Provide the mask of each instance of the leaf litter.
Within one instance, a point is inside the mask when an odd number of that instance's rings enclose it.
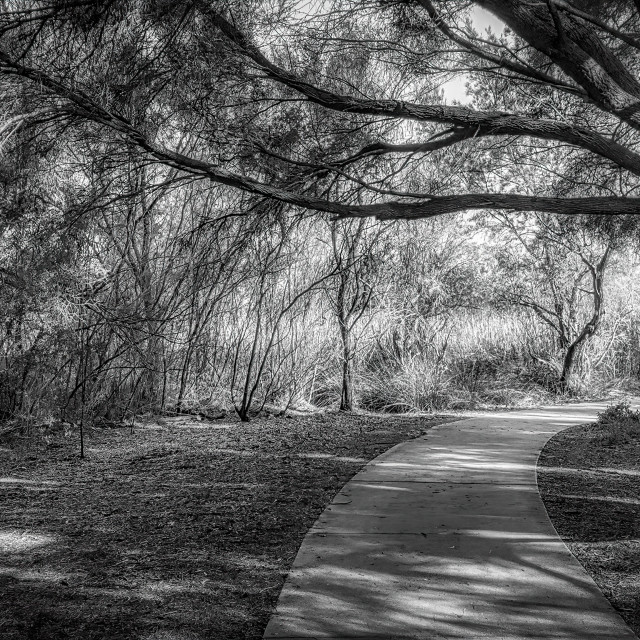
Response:
[[[538,465],[538,483],[545,506],[556,529],[574,555],[581,563],[614,607],[636,634],[640,636],[640,435],[636,429],[625,433],[618,424],[610,427],[599,424],[571,427],[554,436],[543,449]]]
[[[343,485],[368,461],[401,441],[418,437],[447,419],[442,417],[332,414],[263,418],[247,424],[236,421],[200,421],[185,417],[148,420],[134,428],[94,428],[87,437],[85,461],[78,458],[76,434],[59,432],[22,439],[11,434],[4,439],[0,459],[0,636],[5,640],[108,639],[180,640],[260,638],[304,534]]]

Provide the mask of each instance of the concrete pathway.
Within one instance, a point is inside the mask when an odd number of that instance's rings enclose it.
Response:
[[[636,638],[556,534],[544,508],[536,486],[536,458],[548,439],[563,428],[593,420],[604,405],[582,404],[472,418],[434,428],[426,436],[398,445],[371,462],[343,488],[305,537],[264,636],[270,639],[298,638],[435,639],[452,638],[514,640],[525,638],[627,640]]]

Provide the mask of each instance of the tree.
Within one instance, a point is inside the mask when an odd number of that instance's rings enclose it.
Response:
[[[335,277],[336,269],[325,272],[314,263],[313,256],[306,255],[308,260],[300,259],[299,253],[304,244],[300,242],[300,218],[289,219],[283,218],[275,225],[254,236],[250,252],[253,265],[253,273],[245,288],[239,288],[236,292],[237,300],[230,315],[235,317],[232,323],[238,333],[233,336],[233,359],[231,381],[231,395],[235,410],[242,421],[248,421],[258,398],[263,409],[284,362],[293,355],[295,348],[290,345],[297,315],[304,315],[306,305],[313,294],[319,291],[325,282]],[[280,357],[274,362],[269,361],[277,347],[281,348]]]
[[[326,291],[339,328],[341,347],[342,374],[341,379],[340,411],[353,411],[356,407],[354,384],[354,369],[357,347],[356,327],[370,306],[374,295],[382,277],[381,263],[383,259],[382,238],[386,229],[367,220],[331,222],[331,238],[332,260],[336,276],[336,286]]]
[[[337,217],[422,218],[469,209],[494,209],[568,214],[637,214],[640,198],[599,192],[571,197],[486,190],[463,193],[405,192],[386,176],[391,187],[379,188],[375,161],[390,156],[400,163],[404,155],[424,156],[466,145],[489,145],[512,137],[573,148],[586,161],[598,157],[610,173],[622,173],[636,181],[640,171],[640,154],[636,151],[640,119],[640,82],[635,75],[640,42],[633,34],[640,27],[640,6],[628,1],[602,1],[597,7],[576,1],[521,2],[517,0],[479,0],[475,3],[499,17],[511,29],[506,35],[478,38],[466,21],[469,3],[422,0],[370,3],[356,0],[328,3],[328,10],[317,16],[305,35],[290,4],[282,2],[274,20],[269,18],[269,4],[257,2],[238,8],[235,3],[188,0],[173,3],[126,0],[4,2],[0,22],[0,70],[5,96],[25,95],[18,105],[10,99],[3,129],[5,136],[20,128],[65,121],[72,129],[88,125],[94,134],[135,145],[149,159],[199,178]],[[373,141],[340,156],[307,139],[300,145],[299,156],[281,159],[304,167],[297,181],[265,180],[264,167],[271,156],[264,123],[250,106],[247,120],[232,121],[224,117],[226,101],[236,97],[251,105],[266,104],[270,110],[282,110],[297,100],[311,112],[318,108],[341,114],[345,130],[368,129]],[[445,104],[438,98],[437,80],[465,69],[480,77],[504,77],[512,91],[523,96],[519,109],[500,111]],[[382,72],[391,91],[380,90],[374,96],[322,66],[323,54],[307,45],[320,34],[330,53],[356,46],[368,55],[370,69]],[[336,176],[366,185],[366,204],[347,204],[309,193],[309,184]],[[145,94],[154,107],[141,123],[127,116],[124,96]],[[200,132],[203,144],[187,154],[175,147],[176,133],[187,128]],[[265,159],[246,172],[235,160],[241,154],[262,153]],[[550,113],[539,106],[550,96],[562,96],[567,111]],[[332,26],[348,24],[353,36],[331,39]],[[252,134],[262,138],[258,146],[241,127],[250,121]],[[236,154],[226,158],[228,145],[237,144]],[[361,178],[365,162],[372,167]]]
[[[640,169],[637,65],[640,6],[627,0],[583,1],[327,0],[304,16],[298,1],[160,0],[0,0],[0,143],[4,183],[0,213],[0,278],[5,330],[0,337],[5,378],[12,384],[6,415],[38,403],[46,388],[68,408],[70,419],[91,398],[90,412],[127,412],[145,407],[187,409],[233,393],[237,410],[244,418],[287,386],[292,364],[310,355],[303,345],[315,339],[316,353],[328,354],[333,342],[315,328],[327,326],[327,297],[312,294],[336,284],[333,311],[341,327],[343,406],[353,406],[354,326],[370,304],[378,272],[362,229],[378,225],[367,218],[412,220],[388,226],[389,240],[414,252],[405,274],[393,255],[385,267],[397,282],[393,299],[408,302],[398,314],[399,340],[418,353],[446,320],[449,308],[478,306],[484,298],[475,249],[488,264],[493,246],[483,231],[458,258],[419,261],[420,253],[442,246],[464,247],[471,214],[451,223],[451,243],[431,242],[429,235],[444,233],[419,219],[480,208],[518,223],[564,214],[587,234],[615,226],[617,234],[635,233]],[[486,7],[508,25],[502,33],[477,33],[470,16],[472,6]],[[332,248],[319,245],[315,231],[329,224],[341,230],[334,238],[335,278],[318,267]],[[441,86],[454,78],[468,83],[470,104],[449,104]],[[45,236],[51,244],[34,262],[28,251]],[[373,322],[366,330],[372,344],[385,332]],[[31,145],[38,151],[30,164],[21,157]],[[335,379],[330,364],[318,379]],[[567,348],[581,333],[566,333]],[[586,260],[598,272],[599,256]],[[63,253],[56,268],[48,260]]]
[[[620,242],[613,229],[607,234],[587,230],[582,226],[567,224],[547,215],[539,215],[533,220],[514,219],[504,214],[496,214],[495,218],[506,241],[498,254],[502,275],[497,281],[498,296],[508,304],[530,309],[553,333],[560,356],[560,366],[557,370],[557,383],[562,392],[569,390],[576,362],[584,345],[599,330],[605,311],[605,273]]]

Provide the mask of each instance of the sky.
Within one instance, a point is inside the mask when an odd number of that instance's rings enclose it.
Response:
[[[472,10],[472,21],[478,30],[483,31],[490,27],[494,32],[499,33],[502,31],[505,25],[502,21],[484,9],[476,5]]]
[[[472,21],[478,31],[482,34],[489,26],[495,34],[500,34],[505,26],[503,22],[482,8],[476,6],[472,9],[471,16]],[[465,75],[462,75],[446,83],[442,87],[445,92],[445,99],[446,103],[450,104],[455,100],[465,104],[471,102],[466,95],[465,83],[467,79]]]

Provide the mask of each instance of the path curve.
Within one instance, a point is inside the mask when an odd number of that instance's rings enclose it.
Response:
[[[546,513],[536,485],[536,460],[547,439],[565,428],[592,420],[605,404],[582,404],[486,415],[434,427],[426,436],[397,445],[368,464],[346,484],[306,535],[263,637],[271,640],[300,638],[435,639],[451,638],[517,640],[526,638],[588,640],[638,640],[560,539]]]

